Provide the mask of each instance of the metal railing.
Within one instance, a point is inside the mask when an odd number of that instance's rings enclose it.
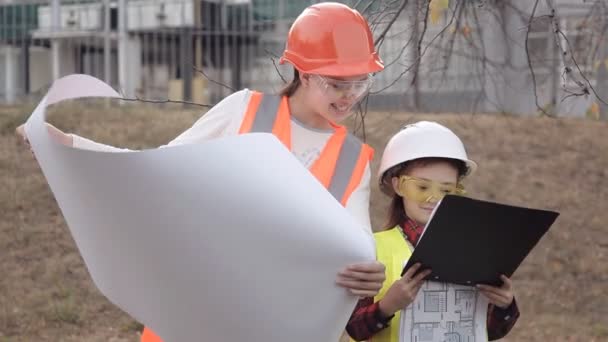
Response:
[[[130,98],[185,100],[200,103],[215,103],[233,91],[244,87],[265,91],[276,91],[283,86],[283,79],[290,80],[292,71],[289,66],[278,65],[278,57],[283,50],[288,30],[293,20],[306,6],[320,1],[310,0],[14,0],[0,0],[0,102],[9,103],[39,95],[57,78],[70,73],[86,73],[105,80]],[[399,110],[408,109],[469,111],[473,102],[479,111],[498,110],[491,99],[478,101],[490,82],[505,83],[491,86],[494,93],[513,86],[505,79],[503,70],[482,70],[479,56],[471,52],[471,43],[484,36],[487,51],[505,49],[498,40],[487,36],[492,31],[491,20],[482,20],[477,31],[469,32],[470,36],[456,35],[452,45],[438,36],[456,28],[450,24],[450,10],[446,10],[436,23],[425,25],[422,55],[417,57],[419,28],[415,30],[413,23],[421,20],[421,7],[410,6],[394,21],[378,51],[388,67],[375,77],[370,106],[380,110]],[[366,12],[376,37],[385,29],[400,2],[384,0],[370,1],[343,1],[370,10]],[[538,64],[534,59],[534,65],[539,75],[542,101],[547,102],[556,92],[542,89],[554,89],[559,77],[551,77],[561,65]],[[557,52],[550,48],[552,42],[535,32],[529,41],[535,53],[541,51],[546,60]],[[418,74],[414,79],[413,66],[418,63]],[[520,66],[515,72],[526,73],[525,67]],[[580,16],[578,6],[575,15]]]

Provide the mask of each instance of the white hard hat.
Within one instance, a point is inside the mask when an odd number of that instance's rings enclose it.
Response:
[[[472,173],[477,167],[476,163],[468,158],[464,145],[458,136],[446,127],[435,122],[423,121],[404,126],[402,130],[392,137],[387,144],[383,153],[377,177],[379,182],[380,188],[386,194],[391,195],[394,193],[389,179],[384,179],[387,171],[396,166],[405,162],[421,158],[449,158],[463,161],[467,167],[467,175]]]

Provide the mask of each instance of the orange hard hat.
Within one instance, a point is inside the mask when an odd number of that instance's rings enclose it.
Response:
[[[281,65],[286,62],[291,64],[299,71],[303,73],[317,74],[331,76],[351,76],[365,74],[379,71],[384,68],[383,63],[376,52],[371,31],[365,18],[357,11],[343,4],[331,2],[326,2],[313,5],[305,9],[294,22],[289,32],[285,50],[280,60]]]

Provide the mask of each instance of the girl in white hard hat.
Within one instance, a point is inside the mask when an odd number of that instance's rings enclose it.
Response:
[[[385,263],[387,279],[378,296],[361,299],[347,326],[348,333],[355,340],[366,340],[388,342],[410,341],[410,336],[400,336],[400,312],[413,302],[424,281],[423,280],[432,270],[424,270],[416,274],[422,265],[416,264],[401,277],[401,271],[416,244],[438,201],[447,194],[464,195],[463,178],[473,172],[477,166],[475,162],[469,159],[462,141],[449,129],[435,122],[422,121],[406,126],[390,139],[383,153],[378,176],[381,190],[393,198],[389,210],[388,223],[383,231],[375,234],[378,260]],[[503,285],[499,287],[479,285],[478,289],[489,301],[487,321],[488,340],[496,340],[506,335],[514,325],[519,315],[512,288],[511,280],[502,274]]]
[[[357,11],[343,4],[332,2],[324,2],[307,7],[295,20],[288,34],[285,49],[279,62],[291,64],[294,68],[294,79],[278,94],[264,94],[246,89],[234,93],[216,105],[191,127],[168,144],[173,145],[200,143],[211,139],[253,132],[267,132],[275,134],[298,159],[359,222],[362,227],[370,232],[369,207],[372,149],[348,132],[345,127],[337,124],[350,116],[353,108],[368,91],[372,83],[372,75],[385,68],[375,49],[372,33],[366,19]],[[344,270],[337,270],[336,283],[356,296],[373,296],[378,292],[385,278],[384,266],[376,261],[353,265],[345,265]],[[78,148],[103,151],[125,151],[71,134],[67,134],[49,125],[49,132],[61,143]],[[161,341],[147,328],[141,340],[146,342]],[[20,136],[27,140],[24,129],[21,125],[17,131]]]

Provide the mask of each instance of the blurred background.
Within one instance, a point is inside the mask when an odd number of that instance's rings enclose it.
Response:
[[[464,141],[471,158],[480,163],[479,172],[465,182],[471,196],[505,203],[561,211],[560,218],[514,275],[516,296],[523,315],[506,341],[608,341],[608,194],[608,0],[356,0],[344,2],[358,9],[368,20],[374,32],[375,43],[387,68],[376,76],[372,90],[348,125],[376,149],[375,170],[385,143],[404,124],[424,119],[437,121],[453,129]],[[93,285],[54,199],[35,161],[14,135],[14,129],[26,119],[55,79],[74,73],[90,74],[114,86],[127,101],[81,100],[52,106],[48,120],[62,129],[117,146],[149,149],[166,143],[197,120],[210,106],[242,87],[274,93],[292,78],[292,68],[277,64],[291,23],[303,9],[318,0],[0,0],[0,246],[0,341],[137,341],[141,326],[106,300]],[[387,201],[374,184],[371,207],[375,230],[383,229]]]

